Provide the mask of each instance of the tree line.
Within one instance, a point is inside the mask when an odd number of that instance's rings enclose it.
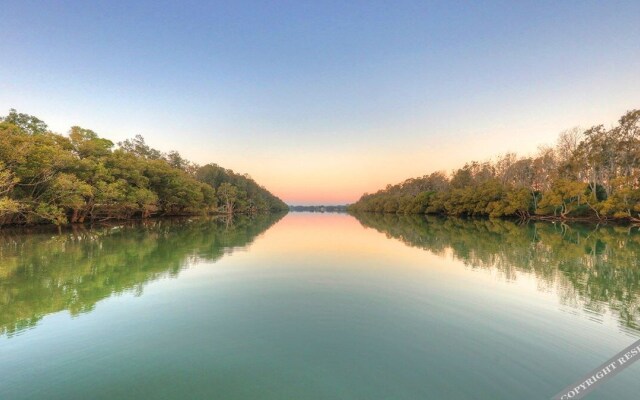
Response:
[[[214,164],[200,166],[185,159],[176,151],[164,153],[150,147],[140,135],[116,144],[99,136],[94,131],[74,125],[66,136],[51,132],[45,123],[36,117],[18,112],[12,108],[7,116],[0,118],[0,225],[52,223],[57,225],[93,221],[214,213],[228,214],[285,211],[288,205],[254,181],[250,176],[239,174]]]
[[[472,161],[448,175],[443,172],[436,172],[417,178],[413,178],[371,194],[365,194],[348,209],[353,212],[372,212],[414,214],[436,214],[462,216],[516,217],[523,219],[535,218],[544,219],[616,219],[640,222],[640,110],[631,110],[621,117],[616,125],[607,129],[601,124],[585,130],[574,128],[561,133],[555,146],[541,146],[534,156],[519,157],[514,153],[508,153],[493,161],[482,162]]]

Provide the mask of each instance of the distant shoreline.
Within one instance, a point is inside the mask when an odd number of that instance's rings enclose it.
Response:
[[[296,212],[340,212],[344,213],[348,212],[349,205],[327,205],[329,206],[321,205],[306,206],[296,205],[289,205],[289,211]]]

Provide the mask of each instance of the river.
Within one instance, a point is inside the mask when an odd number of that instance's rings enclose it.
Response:
[[[640,338],[640,233],[633,227],[552,224],[544,222],[521,224],[500,220],[469,220],[369,214],[293,213],[228,220],[204,218],[150,221],[140,224],[30,233],[7,230],[0,232],[0,399],[347,399],[546,399]],[[589,399],[637,399],[640,362],[595,390]]]

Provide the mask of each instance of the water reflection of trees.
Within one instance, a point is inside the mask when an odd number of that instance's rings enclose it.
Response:
[[[143,288],[148,282],[167,276],[177,276],[181,270],[196,260],[215,261],[235,248],[248,245],[259,235],[280,219],[281,215],[259,215],[252,217],[237,217],[232,220],[206,218],[190,220],[157,220],[134,224],[93,229],[79,228],[60,234],[43,233],[31,234],[4,231],[0,233],[0,334],[11,334],[35,326],[43,316],[66,309],[73,315],[92,310],[97,302],[112,295],[127,292],[142,293]]]
[[[556,290],[563,304],[584,308],[588,312],[601,315],[609,311],[617,315],[622,327],[640,331],[640,234],[637,227],[619,226],[569,225],[557,223],[537,223],[517,224],[511,221],[488,219],[466,219],[425,217],[417,215],[402,215],[365,213],[355,215],[363,226],[373,228],[410,246],[421,248],[437,254],[450,254],[472,268],[490,268],[500,273],[507,279],[517,279],[518,273],[527,273],[535,276],[541,290]]]

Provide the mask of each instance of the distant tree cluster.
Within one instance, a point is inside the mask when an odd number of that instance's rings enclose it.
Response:
[[[640,110],[632,110],[621,117],[617,125],[607,130],[601,124],[583,131],[576,128],[561,133],[555,147],[543,146],[534,157],[520,157],[512,153],[505,154],[493,162],[469,162],[449,176],[442,172],[437,172],[387,187],[373,194],[365,194],[348,209],[352,211],[413,214],[438,214],[462,216],[475,216],[567,219],[573,218],[622,219],[640,222]]]
[[[0,225],[48,223],[61,224],[100,220],[142,218],[158,215],[186,215],[208,213],[249,213],[287,210],[287,205],[246,175],[241,175],[213,164],[199,166],[184,159],[175,151],[165,154],[148,146],[141,135],[116,145],[111,141],[100,137],[93,131],[76,126],[72,127],[67,136],[51,132],[43,121],[33,116],[16,112],[13,108],[6,117],[0,118]]]
[[[290,211],[301,212],[347,212],[347,205],[328,205],[330,206],[320,205],[305,206],[299,205],[290,205],[289,208]]]

